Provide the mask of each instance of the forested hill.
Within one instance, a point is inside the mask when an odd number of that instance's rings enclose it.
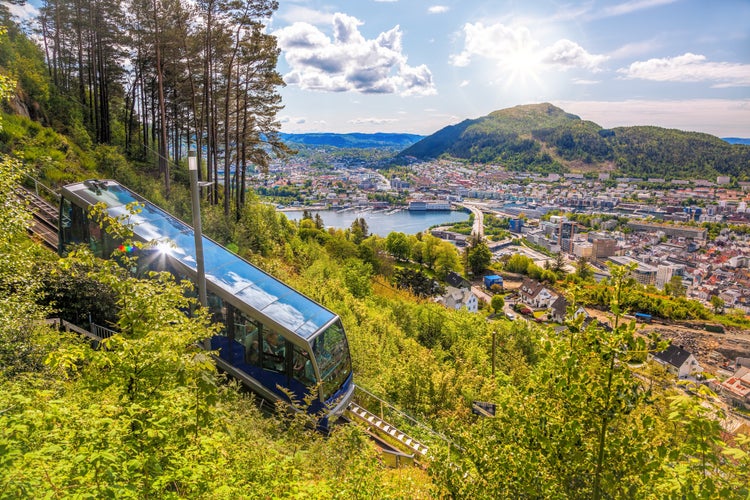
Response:
[[[718,175],[731,175],[745,181],[750,175],[750,145],[730,144],[720,138],[707,134],[648,126],[621,127],[608,129],[569,113],[548,103],[518,106],[493,112],[486,116],[443,128],[401,152],[398,157],[402,162],[414,158],[421,160],[446,156],[481,163],[494,163],[516,171],[556,172],[579,171],[604,171],[642,177],[687,178],[712,178]]]
[[[336,133],[315,133],[293,134],[281,133],[280,136],[283,141],[292,147],[296,145],[315,146],[330,146],[340,148],[377,148],[401,150],[414,144],[425,137],[420,135],[400,133],[376,133],[372,134],[360,133],[334,134]]]

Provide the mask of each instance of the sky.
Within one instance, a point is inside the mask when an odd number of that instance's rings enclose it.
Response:
[[[518,0],[279,0],[279,8],[267,24],[267,31],[276,35],[281,52],[278,67],[287,85],[280,90],[285,108],[278,115],[283,132],[396,132],[429,135],[446,126],[516,105],[547,102],[607,128],[634,125],[652,125],[707,133],[722,137],[750,137],[750,0],[590,0],[584,1]]]
[[[278,67],[287,85],[281,92],[285,108],[279,115],[284,132],[402,132],[428,135],[448,125],[521,104],[548,102],[604,127],[651,125],[710,133],[722,137],[750,137],[750,0],[622,0],[618,1],[348,0],[279,0],[279,8],[268,27],[277,36],[281,54]]]

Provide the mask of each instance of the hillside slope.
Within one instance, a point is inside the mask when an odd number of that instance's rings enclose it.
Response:
[[[397,157],[404,162],[412,159],[423,160],[446,156],[473,162],[498,164],[510,170],[544,172],[589,171],[614,171],[625,175],[676,178],[712,178],[718,175],[729,175],[742,179],[750,176],[750,147],[739,144],[730,144],[712,135],[650,126],[623,127],[604,129],[596,123],[584,120],[548,103],[518,106],[493,112],[486,116],[446,127],[427,137],[401,152]]]

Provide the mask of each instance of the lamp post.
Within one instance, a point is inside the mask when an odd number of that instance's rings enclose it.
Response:
[[[199,295],[199,300],[202,307],[207,307],[207,297],[204,262],[201,219],[198,176],[197,165],[197,154],[195,150],[188,151],[188,163],[192,200],[193,224],[196,251],[197,271],[197,283]]]
[[[491,344],[491,370],[492,378],[495,379],[496,365],[496,347],[497,327],[492,323],[496,316],[496,314],[492,314],[488,315],[486,319],[487,323],[491,324],[492,329]]]
[[[491,358],[492,364],[491,371],[493,379],[495,378],[496,356],[496,341],[497,329],[493,327],[492,335]]]

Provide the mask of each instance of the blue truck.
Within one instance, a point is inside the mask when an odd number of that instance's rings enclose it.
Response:
[[[652,315],[645,313],[637,312],[633,315],[637,321],[641,321],[645,323],[651,323],[652,319]]]

